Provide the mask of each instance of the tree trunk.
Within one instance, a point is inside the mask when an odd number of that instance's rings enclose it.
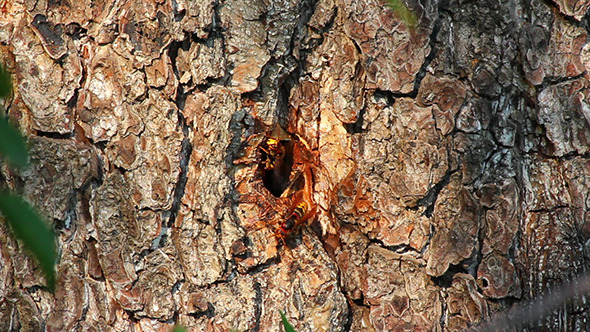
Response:
[[[18,174],[3,166],[0,183],[22,194],[52,220],[59,235],[58,286],[54,295],[45,290],[39,269],[0,222],[0,330],[168,331],[177,323],[192,331],[281,331],[280,309],[298,331],[457,331],[475,325],[515,305],[524,303],[586,271],[590,249],[590,161],[590,97],[587,2],[579,1],[406,1],[417,18],[416,28],[381,1],[323,0],[251,1],[240,0],[52,1],[0,1],[0,56],[12,71],[15,95],[7,105],[9,116],[30,136],[32,167]],[[590,329],[590,310],[582,296],[552,311],[543,320],[527,323],[526,329],[581,331]]]

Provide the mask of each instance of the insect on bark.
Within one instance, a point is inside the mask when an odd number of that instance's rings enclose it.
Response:
[[[316,208],[311,197],[312,182],[311,169],[307,165],[303,171],[303,172],[297,174],[287,190],[284,193],[288,195],[292,188],[296,187],[296,181],[304,181],[303,188],[294,194],[294,199],[286,219],[281,222],[275,232],[275,236],[278,241],[284,244],[291,233],[301,225],[315,216]]]

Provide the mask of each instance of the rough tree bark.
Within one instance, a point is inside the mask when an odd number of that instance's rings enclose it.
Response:
[[[14,74],[15,96],[7,104],[9,115],[30,138],[33,167],[18,175],[4,165],[0,183],[21,193],[52,220],[59,234],[58,286],[55,295],[45,291],[39,270],[0,222],[0,330],[166,331],[178,322],[193,331],[279,331],[281,308],[298,331],[455,331],[477,324],[492,314],[527,301],[586,270],[590,253],[590,102],[587,2],[558,0],[465,1],[407,0],[407,5],[418,16],[418,26],[413,30],[380,1],[300,0],[268,1],[224,0],[77,0],[0,0],[0,56]],[[293,163],[286,178],[273,178],[284,187],[302,169],[310,169],[314,218],[291,233],[283,245],[274,233],[294,207],[295,196],[275,197],[267,188],[262,143],[279,126],[291,136],[285,158]],[[581,296],[527,329],[590,330],[588,302]]]

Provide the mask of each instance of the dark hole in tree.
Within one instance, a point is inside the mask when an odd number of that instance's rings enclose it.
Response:
[[[487,288],[489,286],[489,282],[488,282],[487,278],[481,278],[481,282],[482,288]]]
[[[275,158],[275,156],[269,156],[263,149],[262,154],[262,160],[274,159],[274,168],[270,169],[263,169],[263,182],[266,188],[276,197],[280,197],[281,195],[289,185],[289,180],[293,165],[293,142],[290,140],[284,140],[279,142],[284,148],[284,152],[283,156],[279,158]]]

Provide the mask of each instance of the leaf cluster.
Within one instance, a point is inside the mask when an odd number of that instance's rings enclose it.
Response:
[[[50,291],[54,291],[56,282],[55,265],[56,257],[55,236],[53,230],[34,208],[21,197],[5,189],[0,187],[0,211],[1,215],[8,225],[15,237],[21,241],[32,257],[37,260],[46,278],[47,286]],[[28,162],[28,151],[25,140],[17,129],[10,124],[6,116],[0,116],[0,157],[14,167],[20,169],[26,168]],[[0,64],[0,98],[5,99],[11,96],[12,85],[10,75],[4,67]],[[0,115],[4,114],[3,110],[0,110]]]

